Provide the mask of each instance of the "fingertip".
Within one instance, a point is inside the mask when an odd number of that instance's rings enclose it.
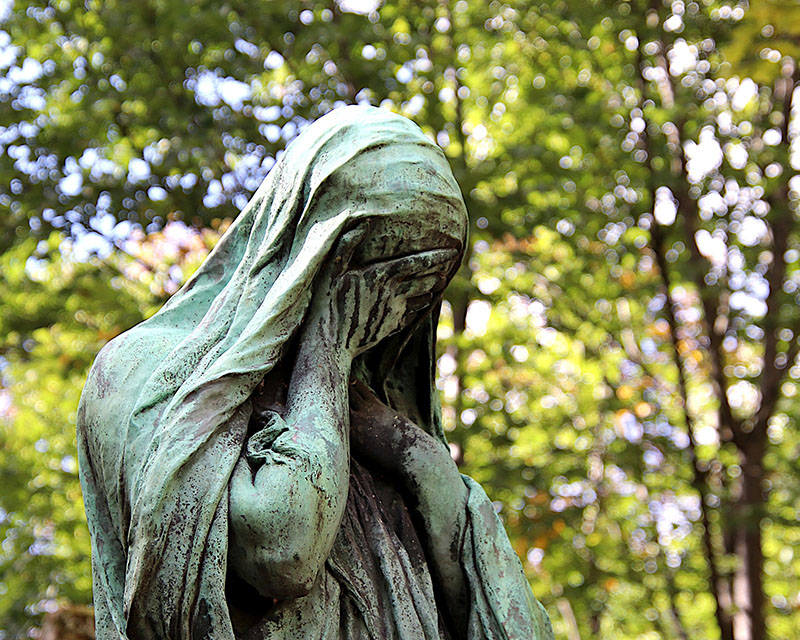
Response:
[[[357,248],[369,232],[370,227],[370,223],[367,221],[348,231],[342,237],[340,243],[339,257],[341,257],[343,268],[347,268]]]

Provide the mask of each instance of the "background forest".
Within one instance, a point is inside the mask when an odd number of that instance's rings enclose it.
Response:
[[[549,610],[558,637],[754,640],[800,638],[800,430],[800,306],[799,142],[800,4],[793,0],[578,0],[489,1],[409,0],[274,1],[236,0],[24,0],[0,6],[0,639],[33,636],[46,614],[91,603],[89,547],[75,460],[75,412],[84,377],[97,351],[111,338],[153,313],[195,269],[268,172],[281,150],[310,119],[346,103],[372,103],[410,116],[445,150],[472,215],[469,261],[448,290],[441,324],[438,375],[453,452],[464,471],[482,482],[496,502],[536,594]]]

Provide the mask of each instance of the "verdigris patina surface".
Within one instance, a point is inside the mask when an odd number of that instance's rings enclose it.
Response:
[[[156,315],[113,340],[97,357],[82,396],[78,422],[80,472],[92,541],[97,638],[104,639],[362,638],[414,640],[440,638],[551,639],[550,621],[532,594],[491,502],[477,483],[459,474],[446,446],[433,379],[435,329],[442,291],[459,266],[466,240],[467,219],[462,197],[442,152],[409,120],[373,107],[350,107],[337,110],[310,125],[287,149],[259,190],[194,276]]]

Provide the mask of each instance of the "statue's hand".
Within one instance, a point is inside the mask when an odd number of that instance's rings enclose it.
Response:
[[[448,448],[441,442],[423,430],[407,418],[396,412],[379,400],[368,386],[359,380],[353,380],[349,386],[351,450],[362,459],[375,467],[397,473],[407,482],[413,481],[415,491],[424,491],[429,487],[423,487],[429,475],[436,476],[444,466],[450,472],[456,470],[456,465],[450,457]]]
[[[308,320],[309,327],[317,327],[326,344],[335,345],[340,351],[352,358],[370,349],[414,319],[419,311],[429,306],[443,290],[447,282],[446,276],[459,253],[453,249],[435,249],[355,267],[350,267],[350,259],[357,245],[368,231],[357,229],[346,234],[340,243],[336,258],[323,275],[316,289]]]

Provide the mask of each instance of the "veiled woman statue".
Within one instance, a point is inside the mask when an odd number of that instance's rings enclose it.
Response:
[[[319,119],[292,142],[251,201],[191,279],[153,317],[113,340],[98,356],[83,392],[78,422],[80,472],[91,536],[97,638],[142,640],[191,639],[544,639],[553,637],[548,618],[533,596],[491,502],[478,484],[458,472],[444,439],[434,376],[434,336],[442,291],[459,266],[466,240],[467,218],[463,200],[442,152],[409,120],[373,107],[347,107]]]

